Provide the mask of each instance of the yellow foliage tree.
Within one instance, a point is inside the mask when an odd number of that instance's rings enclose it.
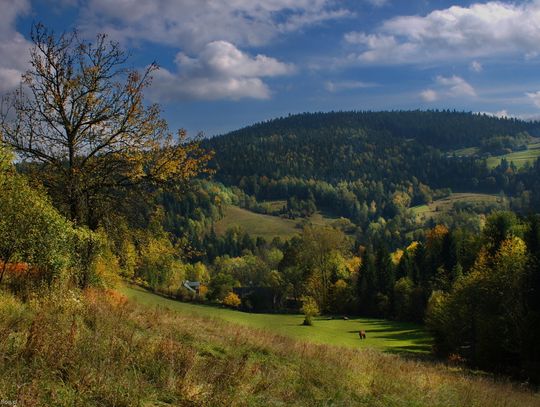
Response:
[[[235,308],[237,308],[241,305],[241,301],[237,294],[233,292],[229,292],[225,298],[223,300],[223,304],[230,307]]]
[[[21,157],[39,165],[33,167],[37,176],[49,189],[57,204],[73,221],[96,228],[99,219],[112,208],[103,207],[107,197],[113,197],[116,190],[143,185],[152,186],[165,184],[169,187],[179,185],[205,170],[211,155],[203,150],[196,141],[187,139],[186,131],[180,130],[177,135],[171,134],[166,123],[160,116],[159,105],[146,105],[143,100],[143,92],[150,83],[151,75],[158,67],[153,63],[142,73],[126,68],[127,56],[117,43],[109,41],[106,35],[99,34],[94,44],[80,39],[75,31],[56,36],[42,25],[35,25],[30,36],[34,45],[30,53],[30,69],[22,76],[22,87],[7,98],[0,112],[0,129],[4,142],[11,146]]]

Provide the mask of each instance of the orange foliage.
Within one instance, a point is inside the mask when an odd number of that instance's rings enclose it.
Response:
[[[94,306],[99,304],[104,301],[114,307],[121,307],[125,305],[128,301],[127,297],[115,290],[107,289],[88,288],[83,291],[83,296],[87,304]]]
[[[446,226],[442,225],[437,225],[432,230],[428,231],[426,235],[427,239],[427,245],[430,246],[436,243],[436,242],[440,242],[449,232],[448,228]]]
[[[24,273],[30,270],[30,266],[26,263],[8,263],[6,266],[6,272],[9,276],[9,274],[15,275]],[[4,262],[0,262],[0,270],[2,270],[4,266]]]

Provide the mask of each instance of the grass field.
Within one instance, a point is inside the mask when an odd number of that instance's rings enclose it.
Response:
[[[228,206],[225,210],[224,217],[215,224],[215,230],[218,235],[224,234],[228,228],[235,226],[240,226],[252,236],[259,236],[271,241],[275,237],[279,237],[283,239],[287,239],[301,232],[302,226],[304,222],[300,219],[293,220],[271,215],[260,214],[234,206]],[[306,221],[315,225],[324,225],[331,224],[335,219],[316,213]],[[276,206],[282,205],[284,201],[273,201]]]
[[[186,314],[191,314],[217,318],[246,326],[270,331],[275,334],[285,335],[298,339],[323,344],[328,344],[356,348],[372,348],[393,353],[413,352],[426,354],[430,351],[431,339],[425,330],[420,325],[382,320],[350,317],[350,320],[336,319],[331,320],[327,317],[319,317],[314,319],[314,326],[310,327],[302,326],[303,316],[299,315],[267,314],[246,313],[222,308],[181,302],[165,298],[154,294],[137,287],[124,287],[121,291],[129,298],[146,305],[155,306],[160,306]],[[365,330],[367,334],[367,339],[362,341],[357,336],[360,329]]]
[[[29,406],[210,406],[214,407],[287,406],[444,407],[466,406],[485,407],[531,407],[540,405],[540,395],[526,386],[457,366],[361,348],[372,338],[354,347],[324,345],[277,334],[268,329],[257,329],[192,312],[177,312],[172,305],[135,290],[125,291],[138,301],[127,301],[115,291],[88,289],[81,293],[62,291],[25,303],[0,289],[0,398],[6,405]],[[381,335],[387,330],[388,337],[399,330],[380,321],[375,324]],[[316,337],[324,321],[317,321],[316,327],[300,327]],[[259,316],[259,324],[270,316]],[[162,307],[141,305],[145,302]],[[349,321],[351,326],[359,322]]]
[[[471,156],[475,154],[479,151],[479,148],[477,147],[468,147],[470,148],[465,148],[457,150],[456,150],[453,152],[457,155],[455,156],[462,157]]]
[[[540,140],[535,138],[532,143],[528,144],[528,150],[515,152],[500,156],[489,157],[487,160],[487,164],[489,168],[494,168],[499,165],[503,157],[510,162],[513,162],[517,168],[521,168],[528,162],[532,164],[540,155]],[[476,155],[479,151],[479,147],[471,147],[453,151],[453,154],[459,157],[466,157]]]
[[[489,168],[494,168],[499,165],[503,157],[509,161],[509,162],[513,162],[517,168],[522,168],[528,161],[531,165],[540,155],[540,142],[536,142],[528,145],[529,149],[525,151],[521,151],[515,152],[501,156],[487,158],[487,164]]]
[[[435,201],[427,205],[421,205],[411,208],[413,212],[417,215],[418,220],[423,221],[437,217],[440,214],[447,212],[452,209],[454,203],[463,202],[497,203],[500,199],[500,197],[496,195],[473,193],[454,193],[449,196]]]
[[[273,216],[255,213],[235,206],[228,206],[225,210],[224,217],[216,223],[215,228],[217,234],[224,234],[226,230],[234,226],[239,226],[249,233],[253,236],[259,236],[271,241],[276,236],[282,238],[288,238],[300,232],[296,221],[282,218],[277,216]]]

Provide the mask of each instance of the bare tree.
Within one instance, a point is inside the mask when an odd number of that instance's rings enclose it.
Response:
[[[171,135],[157,105],[146,106],[143,102],[143,91],[150,83],[152,72],[157,69],[156,63],[149,65],[142,73],[126,68],[128,57],[116,42],[109,41],[105,34],[98,35],[94,43],[85,41],[74,31],[57,36],[42,25],[35,25],[31,33],[32,47],[29,70],[22,77],[21,87],[3,100],[0,118],[0,133],[4,142],[13,147],[21,158],[29,160],[40,171],[39,178],[49,189],[71,219],[79,223],[90,223],[95,205],[103,194],[118,188],[149,183],[181,183],[204,171],[211,155],[202,150],[197,142],[188,141],[185,131],[179,131],[177,137]]]

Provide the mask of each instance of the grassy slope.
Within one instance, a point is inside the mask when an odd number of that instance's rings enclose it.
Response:
[[[533,143],[528,144],[528,150],[515,152],[500,156],[490,157],[487,160],[487,164],[489,168],[494,168],[500,164],[502,158],[506,158],[510,162],[514,162],[517,168],[521,168],[528,162],[532,164],[540,155],[540,141],[536,139]],[[458,156],[469,156],[474,155],[479,152],[479,147],[473,147],[453,151]]]
[[[513,162],[517,168],[522,168],[528,161],[531,165],[540,155],[540,142],[536,142],[528,145],[529,149],[525,151],[521,151],[515,152],[501,156],[487,158],[487,164],[489,168],[494,168],[500,164],[502,158],[506,158],[509,162]]]
[[[454,193],[449,196],[435,201],[428,205],[421,205],[411,208],[418,218],[423,221],[437,216],[438,214],[447,212],[451,209],[454,203],[461,202],[496,202],[500,198],[496,195],[494,195],[475,193]]]
[[[27,305],[0,291],[0,399],[18,406],[304,406],[434,406],[523,407],[540,405],[540,397],[513,384],[493,381],[485,377],[472,377],[458,369],[439,364],[425,363],[375,351],[312,344],[221,320],[127,303],[113,293],[104,293],[93,290],[81,296],[65,292],[59,296],[43,297]]]
[[[235,226],[240,226],[249,233],[254,236],[259,236],[270,240],[275,237],[287,238],[299,232],[296,221],[291,220],[269,215],[259,214],[234,206],[228,206],[225,211],[224,218],[216,223],[215,227],[217,234],[223,234],[229,228]]]
[[[283,239],[289,238],[296,234],[300,233],[302,226],[302,219],[293,220],[282,218],[278,216],[273,216],[255,213],[235,206],[228,206],[225,210],[224,217],[216,223],[215,228],[217,234],[224,234],[227,229],[234,226],[240,226],[252,236],[259,236],[264,238],[270,240],[277,236]],[[307,220],[313,224],[322,225],[328,224],[336,220],[317,213]],[[274,201],[276,206],[282,205],[283,201]]]
[[[357,348],[373,348],[393,352],[429,352],[431,343],[429,335],[419,326],[414,324],[394,322],[376,319],[352,318],[348,320],[338,319],[331,320],[326,317],[315,318],[315,325],[311,327],[302,326],[303,319],[301,315],[264,314],[246,313],[227,309],[181,302],[164,298],[137,287],[126,287],[121,290],[127,297],[145,305],[161,306],[190,315],[196,315],[217,318],[255,328],[267,330],[275,333],[313,342]],[[358,333],[360,329],[366,330],[368,338],[364,341],[359,340]]]

